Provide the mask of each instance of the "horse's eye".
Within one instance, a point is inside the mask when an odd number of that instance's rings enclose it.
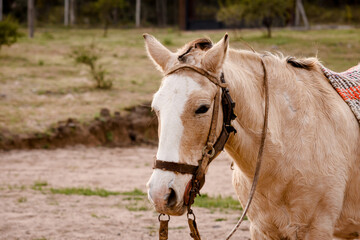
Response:
[[[209,106],[207,105],[201,105],[195,112],[195,114],[202,114],[207,112],[209,108]]]

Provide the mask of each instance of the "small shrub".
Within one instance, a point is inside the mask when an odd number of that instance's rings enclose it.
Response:
[[[107,74],[106,70],[102,68],[102,66],[98,64],[98,61],[100,57],[100,50],[93,44],[89,45],[91,46],[80,46],[74,49],[70,55],[75,61],[76,63],[83,64],[89,67],[90,69],[90,73],[93,79],[96,83],[96,87],[102,89],[110,89],[112,86],[112,81],[108,79],[106,79],[106,74]]]
[[[166,37],[163,42],[164,42],[164,45],[169,46],[173,45],[174,44],[172,38]]]
[[[109,131],[107,132],[106,133],[106,138],[108,142],[113,142],[113,133]]]
[[[19,26],[17,22],[11,18],[7,17],[4,21],[0,21],[0,50],[3,44],[4,45],[10,46],[16,42],[18,38],[22,36],[18,29],[19,29]]]

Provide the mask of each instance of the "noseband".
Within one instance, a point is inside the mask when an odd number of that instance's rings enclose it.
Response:
[[[214,98],[214,106],[210,128],[206,144],[203,149],[202,153],[202,157],[198,162],[198,166],[180,163],[157,160],[155,161],[154,168],[168,171],[171,171],[183,174],[192,174],[193,176],[186,189],[184,196],[184,204],[188,207],[188,211],[194,202],[195,197],[200,194],[200,190],[205,181],[205,174],[209,165],[213,159],[215,159],[223,149],[229,137],[232,132],[236,133],[235,129],[230,122],[236,118],[234,111],[235,104],[231,97],[225,81],[224,75],[222,72],[220,78],[217,77],[211,73],[195,66],[185,64],[181,64],[171,69],[165,74],[166,76],[174,73],[180,70],[188,69],[196,72],[204,76],[214,84],[217,86],[217,91]],[[220,93],[221,95],[221,101],[223,113],[223,121],[221,133],[216,140],[216,131],[220,102]]]

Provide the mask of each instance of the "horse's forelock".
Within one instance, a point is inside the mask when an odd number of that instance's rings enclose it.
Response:
[[[178,57],[179,60],[182,61],[184,60],[184,57],[194,49],[199,49],[203,51],[208,51],[211,47],[212,49],[213,44],[211,40],[207,38],[201,38],[192,41],[187,44],[182,48]]]

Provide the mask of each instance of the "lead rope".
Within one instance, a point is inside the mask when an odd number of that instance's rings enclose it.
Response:
[[[168,240],[168,223],[170,220],[170,216],[168,215],[167,214],[168,218],[169,219],[163,220],[162,221],[161,216],[165,216],[165,214],[160,213],[158,217],[159,223],[160,221],[159,236],[159,240]]]
[[[238,229],[241,224],[243,221],[251,203],[255,192],[259,176],[259,174],[261,166],[264,147],[265,145],[265,141],[267,133],[268,124],[269,104],[269,89],[266,68],[262,57],[261,59],[261,63],[263,67],[264,73],[264,81],[265,103],[265,111],[263,127],[262,131],[261,142],[257,158],[256,166],[252,185],[247,203],[241,217],[235,226],[225,239],[229,240]]]
[[[197,228],[196,219],[195,215],[192,210],[193,209],[190,209],[187,214],[189,228],[190,230],[190,236],[195,240],[201,240],[200,234]],[[191,219],[191,214],[194,217],[192,218]]]

